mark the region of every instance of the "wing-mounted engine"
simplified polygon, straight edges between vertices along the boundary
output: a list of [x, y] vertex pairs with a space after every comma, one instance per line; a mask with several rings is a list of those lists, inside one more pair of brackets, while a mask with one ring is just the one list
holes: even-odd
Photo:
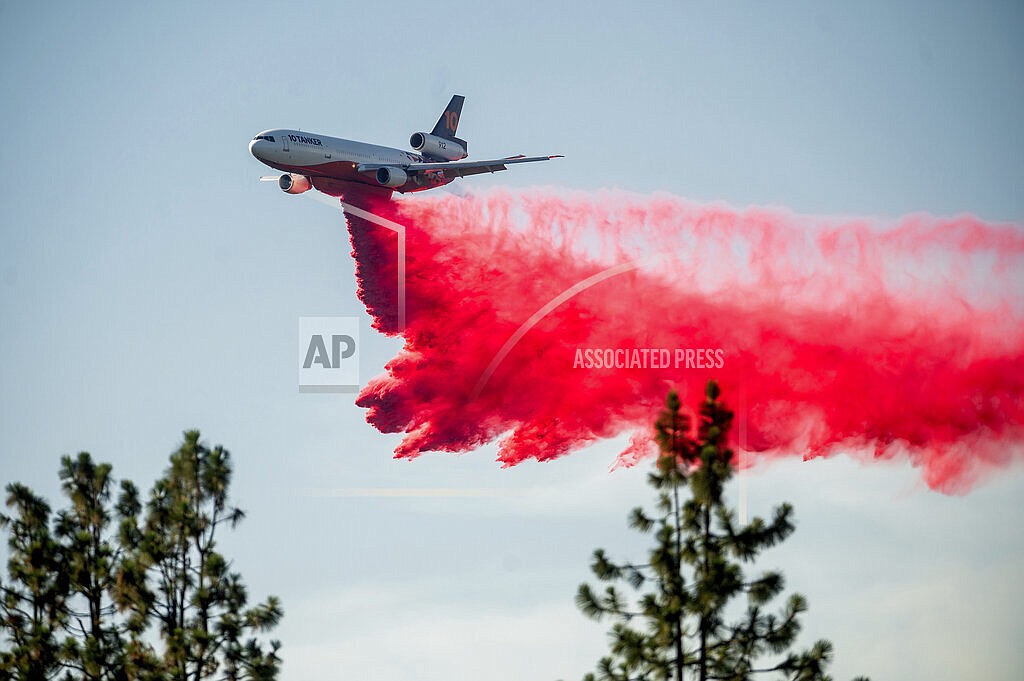
[[401, 168], [391, 167], [380, 167], [376, 172], [376, 178], [378, 183], [383, 186], [393, 188], [399, 187], [407, 183], [409, 179], [409, 175]]
[[422, 132], [415, 132], [410, 139], [410, 146], [414, 149], [430, 159], [449, 161], [456, 161], [467, 157], [467, 143], [463, 140], [453, 140]]
[[279, 176], [278, 185], [285, 192], [291, 194], [299, 194], [310, 190], [312, 186], [309, 178], [300, 174], [290, 173]]

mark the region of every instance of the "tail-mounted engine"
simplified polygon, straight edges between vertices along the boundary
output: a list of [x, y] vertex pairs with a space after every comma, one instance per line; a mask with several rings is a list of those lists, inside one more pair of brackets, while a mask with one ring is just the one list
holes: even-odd
[[278, 182], [281, 189], [285, 192], [291, 194], [299, 194], [307, 191], [311, 189], [311, 181], [307, 176], [291, 173], [281, 175]]
[[410, 139], [410, 146], [427, 157], [434, 159], [449, 161], [455, 161], [468, 157], [466, 143], [462, 140], [452, 140], [421, 132], [415, 132]]

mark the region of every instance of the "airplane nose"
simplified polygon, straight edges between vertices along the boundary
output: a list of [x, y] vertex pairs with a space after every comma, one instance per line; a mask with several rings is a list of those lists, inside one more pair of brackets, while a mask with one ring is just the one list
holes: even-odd
[[256, 158], [262, 160], [261, 156], [259, 152], [261, 145], [265, 140], [261, 140], [255, 139], [250, 142], [249, 146], [249, 150], [252, 155]]

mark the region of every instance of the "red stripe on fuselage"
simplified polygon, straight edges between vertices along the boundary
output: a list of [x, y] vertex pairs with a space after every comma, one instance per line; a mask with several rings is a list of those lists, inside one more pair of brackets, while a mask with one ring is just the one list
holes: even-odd
[[269, 166], [282, 171], [294, 173], [311, 177], [322, 177], [340, 181], [357, 183], [366, 185], [379, 189], [385, 189], [402, 193], [421, 191], [450, 183], [455, 178], [445, 178], [445, 181], [424, 186], [416, 183], [412, 180], [397, 188], [384, 187], [377, 182], [375, 172], [361, 173], [356, 170], [356, 163], [351, 161], [334, 161], [305, 166], [274, 163], [265, 160], [261, 161]]

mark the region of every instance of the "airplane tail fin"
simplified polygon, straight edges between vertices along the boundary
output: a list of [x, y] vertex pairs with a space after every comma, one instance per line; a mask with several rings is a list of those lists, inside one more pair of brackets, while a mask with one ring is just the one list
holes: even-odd
[[464, 144], [464, 142], [456, 137], [456, 133], [465, 97], [461, 95], [454, 95], [435, 125], [431, 134], [447, 139], [459, 142]]

